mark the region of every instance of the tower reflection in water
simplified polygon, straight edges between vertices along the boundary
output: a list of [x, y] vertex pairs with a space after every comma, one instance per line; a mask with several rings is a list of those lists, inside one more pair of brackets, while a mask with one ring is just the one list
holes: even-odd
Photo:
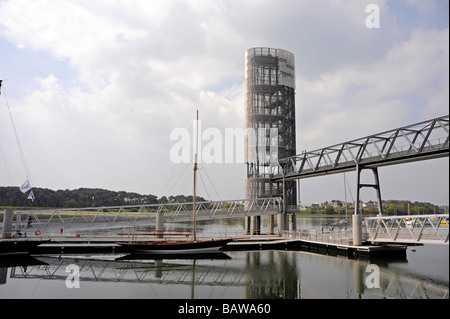
[[277, 251], [269, 251], [264, 254], [257, 252], [248, 252], [246, 258], [246, 265], [247, 269], [245, 273], [244, 298], [251, 299], [300, 299], [300, 280], [297, 271], [297, 260], [295, 255], [289, 252]]
[[69, 256], [41, 256], [31, 260], [13, 262], [9, 257], [7, 263], [0, 264], [0, 298], [10, 297], [13, 291], [15, 297], [22, 298], [27, 295], [27, 289], [35, 291], [34, 297], [40, 298], [40, 291], [33, 288], [42, 285], [51, 285], [51, 290], [45, 290], [45, 297], [70, 298], [65, 282], [68, 275], [66, 267], [74, 264], [79, 267], [80, 293], [85, 298], [170, 298], [263, 299], [342, 298], [449, 298], [448, 279], [431, 278], [431, 274], [418, 274], [408, 269], [408, 261], [376, 262], [379, 273], [374, 278], [378, 281], [369, 281], [380, 288], [369, 289], [367, 267], [371, 265], [370, 261], [341, 258], [298, 251], [238, 251], [207, 258], [185, 259], [164, 257], [153, 259], [148, 256], [89, 255]]

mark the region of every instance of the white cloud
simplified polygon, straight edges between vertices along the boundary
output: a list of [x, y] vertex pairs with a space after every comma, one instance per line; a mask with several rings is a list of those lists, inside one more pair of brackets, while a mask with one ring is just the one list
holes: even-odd
[[[397, 44], [381, 60], [368, 64], [347, 65], [332, 73], [327, 73], [312, 81], [300, 76], [297, 85], [297, 104], [300, 109], [299, 115], [298, 140], [307, 148], [324, 146], [372, 134], [407, 124], [413, 119], [417, 121], [440, 116], [448, 113], [448, 82], [449, 75], [448, 62], [448, 29], [440, 31], [427, 31], [419, 30], [413, 31], [410, 40]], [[404, 98], [409, 95], [420, 98], [419, 102]], [[332, 135], [327, 133], [333, 131]]]
[[[196, 109], [200, 109], [201, 118], [206, 127], [240, 127], [244, 120], [244, 51], [253, 46], [282, 47], [296, 54], [297, 86], [297, 140], [300, 149], [318, 148], [427, 118], [448, 113], [448, 30], [411, 29], [399, 31], [386, 0], [370, 1], [381, 6], [382, 26], [378, 31], [365, 28], [365, 3], [358, 0], [334, 1], [240, 1], [178, 0], [168, 1], [48, 0], [36, 1], [18, 0], [12, 1], [0, 0], [0, 35], [24, 50], [43, 51], [68, 64], [75, 70], [73, 79], [63, 84], [56, 71], [49, 69], [47, 74], [36, 76], [37, 89], [10, 101], [37, 186], [64, 188], [91, 186], [155, 193], [174, 168], [169, 159], [170, 131], [177, 127], [190, 127]], [[231, 183], [238, 194], [242, 194], [243, 184], [242, 167], [230, 167], [228, 176], [236, 176]], [[0, 117], [2, 134], [6, 134], [7, 121]], [[56, 177], [49, 177], [48, 171], [58, 172]], [[8, 143], [1, 141], [5, 150]]]

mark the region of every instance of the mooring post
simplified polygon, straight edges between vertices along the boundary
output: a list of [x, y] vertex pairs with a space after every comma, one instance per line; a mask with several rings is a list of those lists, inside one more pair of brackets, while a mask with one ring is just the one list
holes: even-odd
[[250, 228], [251, 235], [260, 235], [261, 233], [261, 216], [251, 216], [251, 230]]
[[251, 235], [250, 231], [251, 225], [251, 218], [250, 216], [246, 216], [244, 217], [245, 223], [245, 235]]
[[274, 225], [275, 223], [274, 218], [275, 220], [274, 215], [270, 215], [269, 217], [268, 226], [268, 235], [274, 235]]
[[9, 239], [12, 237], [13, 219], [14, 213], [13, 209], [5, 209], [4, 214], [3, 224], [2, 239]]
[[295, 233], [297, 230], [297, 226], [296, 213], [293, 213], [291, 217], [291, 221], [292, 231], [293, 232]]
[[353, 245], [356, 246], [361, 246], [362, 244], [362, 219], [361, 215], [353, 215], [352, 218], [353, 238]]
[[164, 213], [162, 212], [158, 212], [156, 218], [156, 237], [159, 238], [163, 238], [164, 228]]

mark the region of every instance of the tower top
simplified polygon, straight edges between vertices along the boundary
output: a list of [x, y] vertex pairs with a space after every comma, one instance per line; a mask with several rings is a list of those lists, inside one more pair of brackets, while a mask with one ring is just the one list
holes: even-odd
[[[251, 64], [257, 68], [277, 70], [276, 84], [289, 87], [295, 89], [295, 55], [288, 50], [264, 47], [256, 47], [246, 50], [246, 62], [247, 70], [251, 69], [247, 67]], [[271, 82], [272, 85], [276, 83]]]

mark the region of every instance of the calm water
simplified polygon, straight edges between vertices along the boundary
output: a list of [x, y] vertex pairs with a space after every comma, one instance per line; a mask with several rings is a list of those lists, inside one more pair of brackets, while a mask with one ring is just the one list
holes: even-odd
[[[271, 251], [227, 252], [214, 259], [171, 259], [159, 260], [132, 258], [123, 254], [109, 255], [88, 255], [38, 256], [26, 261], [15, 261], [17, 265], [3, 265], [0, 269], [0, 298], [139, 298], [162, 299], [252, 299], [261, 298], [308, 299], [312, 298], [329, 299], [347, 299], [412, 298], [449, 298], [449, 245], [428, 245], [408, 248], [406, 261], [366, 261], [335, 257], [298, 251]], [[226, 223], [200, 224], [201, 231], [205, 234], [221, 231], [233, 235], [242, 231], [242, 225], [235, 220]], [[303, 218], [298, 221], [299, 227], [320, 228], [321, 224], [332, 221], [328, 219], [311, 219]], [[72, 270], [79, 271], [79, 277]], [[78, 281], [80, 288], [75, 288]]]

